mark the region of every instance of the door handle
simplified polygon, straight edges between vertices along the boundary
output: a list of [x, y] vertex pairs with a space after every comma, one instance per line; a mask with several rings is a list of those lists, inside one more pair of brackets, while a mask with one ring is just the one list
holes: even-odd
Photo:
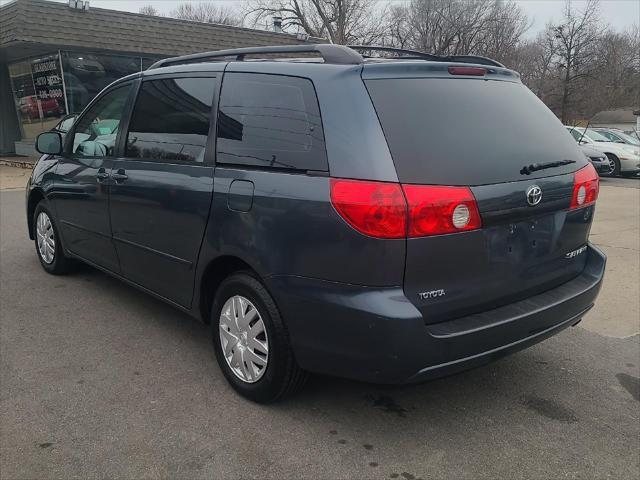
[[128, 179], [128, 174], [127, 176], [124, 169], [117, 169], [119, 170], [115, 173], [111, 173], [111, 178], [115, 180], [117, 183], [122, 182]]
[[96, 174], [96, 178], [98, 182], [101, 182], [109, 178], [110, 177], [109, 173], [106, 172], [105, 168], [99, 168]]

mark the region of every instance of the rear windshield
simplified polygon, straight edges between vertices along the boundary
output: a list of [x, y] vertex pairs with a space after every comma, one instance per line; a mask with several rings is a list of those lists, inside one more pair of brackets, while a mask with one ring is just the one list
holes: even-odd
[[[366, 85], [379, 117], [401, 182], [410, 183], [453, 185], [478, 185], [520, 180], [570, 173], [585, 165], [586, 161], [574, 140], [554, 115], [533, 93], [520, 83], [489, 80], [436, 78], [366, 79]], [[553, 162], [560, 160], [576, 160], [574, 164], [538, 171], [526, 176], [519, 173], [523, 166], [535, 163]]]

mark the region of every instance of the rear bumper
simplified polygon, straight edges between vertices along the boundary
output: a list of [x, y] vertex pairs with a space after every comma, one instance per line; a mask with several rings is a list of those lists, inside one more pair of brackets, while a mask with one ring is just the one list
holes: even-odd
[[530, 346], [578, 322], [593, 305], [601, 286], [606, 260], [604, 253], [589, 244], [585, 269], [579, 276], [558, 287], [527, 299], [491, 310], [450, 321], [427, 325], [418, 311], [405, 296], [402, 288], [372, 288], [290, 276], [275, 276], [268, 279], [268, 285], [275, 296], [287, 324], [295, 354], [300, 365], [309, 371], [379, 383], [410, 383], [446, 375], [473, 367]]

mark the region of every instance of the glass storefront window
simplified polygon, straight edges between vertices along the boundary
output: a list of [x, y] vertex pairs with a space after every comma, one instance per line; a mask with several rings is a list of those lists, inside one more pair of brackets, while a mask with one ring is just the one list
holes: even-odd
[[66, 112], [63, 83], [60, 67], [59, 56], [55, 54], [9, 65], [9, 72], [17, 111], [21, 124], [24, 139], [33, 139], [41, 132], [52, 128]]
[[68, 104], [70, 112], [75, 113], [80, 112], [89, 102], [95, 96], [105, 87], [119, 78], [141, 71], [142, 65], [142, 58], [138, 56], [126, 56], [98, 54], [64, 51], [62, 55], [63, 70]]
[[63, 51], [63, 52], [26, 60], [8, 65], [18, 115], [20, 120], [23, 140], [32, 140], [41, 132], [52, 129], [64, 115], [81, 112], [92, 99], [105, 87], [117, 79], [147, 68], [158, 59], [136, 56], [100, 54], [88, 52]]

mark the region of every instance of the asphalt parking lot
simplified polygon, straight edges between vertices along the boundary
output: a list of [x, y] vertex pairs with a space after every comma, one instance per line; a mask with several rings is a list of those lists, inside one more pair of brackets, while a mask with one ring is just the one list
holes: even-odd
[[424, 478], [637, 478], [640, 473], [640, 198], [639, 179], [608, 179], [603, 181], [591, 240], [604, 249], [609, 258], [605, 283], [598, 303], [581, 324], [527, 350], [469, 372], [415, 386], [392, 388], [314, 376], [302, 393], [283, 403], [265, 407], [243, 400], [228, 387], [209, 349], [206, 327], [169, 307], [89, 267], [68, 277], [53, 277], [42, 271], [26, 233], [21, 182], [8, 183], [5, 175], [21, 173], [5, 169], [4, 191], [0, 192], [0, 467], [1, 479], [64, 478], [397, 478], [401, 480]]

